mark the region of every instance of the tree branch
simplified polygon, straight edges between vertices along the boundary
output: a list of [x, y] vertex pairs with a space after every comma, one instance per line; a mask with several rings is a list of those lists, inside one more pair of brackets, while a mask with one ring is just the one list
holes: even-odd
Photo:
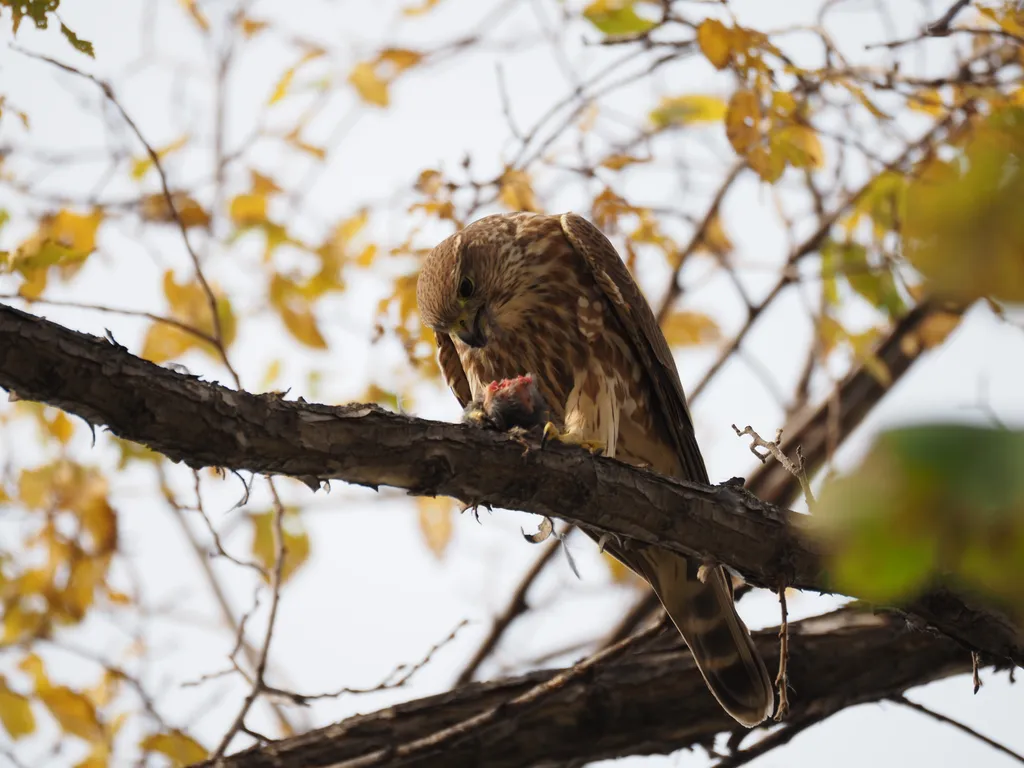
[[[372, 405], [325, 406], [236, 391], [156, 366], [103, 339], [80, 333], [0, 304], [0, 385], [24, 398], [56, 406], [195, 468], [208, 466], [297, 477], [316, 489], [323, 480], [336, 479], [368, 486], [391, 485], [418, 494], [453, 496], [463, 501], [531, 512], [732, 566], [751, 584], [771, 587], [782, 582], [798, 589], [829, 591], [815, 546], [799, 537], [793, 524], [800, 516], [763, 503], [740, 488], [707, 486], [675, 480], [563, 445], [523, 453], [522, 446], [505, 435], [392, 414]], [[970, 649], [1024, 665], [1024, 642], [1018, 629], [1005, 617], [989, 609], [969, 605], [942, 587], [902, 607], [921, 624], [932, 626]]]
[[[491, 683], [474, 683], [449, 692], [351, 718], [325, 728], [232, 755], [218, 764], [224, 768], [285, 768], [335, 765], [386, 754], [379, 766], [465, 766], [580, 765], [592, 761], [634, 754], [665, 754], [695, 745], [713, 748], [715, 735], [738, 727], [709, 694], [689, 652], [672, 630], [632, 648], [629, 654], [592, 666], [587, 675], [575, 677], [527, 710], [517, 711], [509, 703], [551, 684], [567, 671], [550, 669]], [[969, 655], [948, 639], [907, 630], [897, 615], [867, 615], [849, 608], [792, 624], [790, 675], [794, 690], [791, 723], [814, 722], [846, 707], [902, 694], [907, 688], [971, 670]], [[403, 747], [474, 720], [497, 709], [506, 713], [439, 754], [418, 752], [405, 759], [399, 756]], [[755, 634], [757, 645], [770, 667], [778, 661], [776, 629]], [[751, 751], [766, 751], [770, 743], [725, 756], [726, 764], [741, 764]]]

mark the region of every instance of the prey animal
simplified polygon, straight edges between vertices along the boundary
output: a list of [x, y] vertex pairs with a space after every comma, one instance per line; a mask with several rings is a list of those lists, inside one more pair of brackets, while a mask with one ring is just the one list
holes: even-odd
[[[531, 384], [510, 387], [515, 398], [536, 389], [561, 439], [673, 477], [705, 483], [709, 481], [674, 360], [649, 304], [608, 239], [587, 220], [570, 212], [559, 216], [519, 213], [483, 217], [438, 244], [425, 260], [417, 284], [417, 298], [422, 321], [434, 330], [440, 366], [449, 385], [462, 406], [486, 402], [528, 371]], [[635, 542], [612, 543], [605, 549], [649, 583], [689, 647], [710, 691], [736, 721], [751, 728], [773, 714], [774, 692], [768, 673], [734, 604], [731, 581], [721, 566], [701, 570], [701, 562], [672, 551]]]

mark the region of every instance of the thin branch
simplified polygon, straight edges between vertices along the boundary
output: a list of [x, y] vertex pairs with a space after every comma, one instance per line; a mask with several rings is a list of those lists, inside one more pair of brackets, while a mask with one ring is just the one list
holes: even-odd
[[480, 737], [484, 731], [504, 718], [521, 716], [531, 708], [577, 679], [584, 677], [596, 666], [606, 664], [665, 629], [668, 621], [663, 621], [648, 629], [596, 654], [512, 699], [476, 716], [464, 720], [427, 736], [396, 747], [389, 747], [362, 757], [336, 764], [334, 768], [372, 768], [386, 764], [394, 760], [404, 760], [422, 753], [437, 753], [455, 746], [467, 739]]
[[561, 543], [560, 538], [553, 538], [545, 544], [544, 550], [524, 575], [505, 608], [495, 619], [488, 635], [458, 676], [455, 682], [456, 686], [464, 685], [470, 681], [483, 662], [490, 654], [509, 625], [527, 608], [526, 595], [531, 586], [546, 566], [555, 556]]
[[252, 686], [232, 724], [224, 735], [212, 754], [214, 762], [223, 756], [232, 739], [245, 726], [245, 718], [255, 701], [265, 689], [264, 679], [280, 601], [280, 593], [283, 569], [287, 552], [287, 547], [283, 529], [285, 510], [272, 478], [267, 478], [273, 500], [272, 539], [272, 547], [275, 554], [275, 561], [270, 580], [271, 599], [264, 637], [254, 672]]
[[993, 740], [959, 721], [928, 708], [923, 705], [909, 700], [902, 695], [891, 697], [892, 701], [931, 717], [936, 720], [955, 727], [965, 733], [1023, 764], [1024, 756]]
[[138, 140], [142, 144], [158, 174], [165, 202], [179, 230], [186, 249], [192, 261], [197, 279], [206, 297], [212, 317], [215, 345], [225, 366], [239, 387], [239, 376], [229, 361], [223, 341], [224, 337], [217, 299], [202, 270], [199, 257], [190, 240], [187, 229], [175, 204], [166, 173], [158, 153], [145, 138], [138, 127], [117, 98], [110, 84], [90, 74], [45, 55], [32, 52], [17, 46], [10, 47], [23, 55], [47, 63], [73, 75], [93, 82], [120, 114]]
[[302, 694], [265, 685], [262, 688], [266, 693], [283, 697], [295, 704], [305, 706], [315, 700], [336, 698], [348, 694], [363, 694], [372, 693], [400, 688], [406, 685], [416, 673], [423, 669], [432, 659], [437, 652], [454, 640], [460, 630], [467, 625], [468, 621], [463, 620], [442, 640], [434, 644], [420, 660], [411, 665], [403, 664], [397, 667], [383, 680], [377, 686], [367, 687], [344, 687], [334, 691], [316, 694]]

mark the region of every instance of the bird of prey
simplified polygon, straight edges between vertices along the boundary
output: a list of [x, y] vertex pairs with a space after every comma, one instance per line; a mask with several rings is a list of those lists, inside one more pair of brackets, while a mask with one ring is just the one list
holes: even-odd
[[[486, 398], [489, 389], [506, 387], [501, 383], [529, 372], [564, 440], [603, 450], [606, 456], [681, 479], [709, 482], [673, 357], [651, 309], [609, 240], [590, 222], [570, 212], [560, 216], [518, 213], [487, 216], [473, 223], [438, 244], [426, 258], [418, 279], [417, 298], [422, 321], [435, 331], [440, 366], [449, 386], [463, 407]], [[672, 551], [635, 542], [612, 543], [605, 548], [650, 584], [689, 647], [712, 693], [735, 720], [751, 728], [773, 714], [774, 692], [768, 673], [734, 604], [731, 582], [720, 565], [698, 573], [702, 563]]]

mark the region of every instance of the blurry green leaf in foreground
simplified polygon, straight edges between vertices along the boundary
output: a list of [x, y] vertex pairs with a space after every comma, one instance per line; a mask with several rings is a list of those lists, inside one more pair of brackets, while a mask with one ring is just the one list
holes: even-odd
[[913, 182], [909, 190], [906, 229], [906, 255], [929, 281], [932, 292], [969, 299], [985, 296], [1012, 302], [1024, 302], [1024, 218], [1021, 214], [1024, 197], [1024, 108], [1006, 108], [995, 113], [973, 133], [962, 155], [948, 162], [933, 161], [927, 172]]
[[880, 603], [909, 599], [938, 580], [955, 587], [970, 589], [1024, 616], [1024, 448], [1024, 432], [955, 425], [932, 425], [899, 429], [881, 435], [858, 470], [827, 483], [808, 525], [812, 534], [824, 544], [831, 580], [837, 590]]

